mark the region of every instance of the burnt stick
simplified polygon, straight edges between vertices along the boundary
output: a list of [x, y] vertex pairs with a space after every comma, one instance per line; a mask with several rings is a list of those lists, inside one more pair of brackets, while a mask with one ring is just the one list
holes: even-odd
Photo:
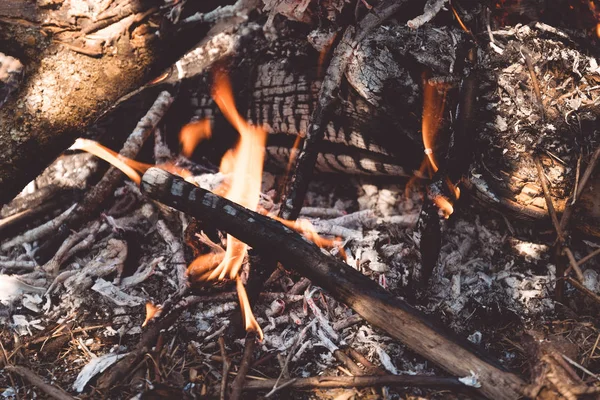
[[506, 371], [490, 358], [476, 354], [467, 341], [462, 341], [438, 327], [425, 315], [404, 301], [394, 296], [370, 279], [341, 261], [334, 258], [300, 235], [277, 222], [203, 189], [196, 187], [180, 178], [157, 168], [151, 168], [143, 176], [141, 189], [149, 197], [187, 213], [231, 234], [259, 251], [263, 251], [297, 271], [328, 291], [335, 298], [351, 307], [367, 321], [385, 331], [392, 337], [401, 341], [415, 352], [432, 361], [453, 375], [463, 377], [475, 372], [481, 385], [480, 392], [487, 397], [497, 399], [515, 399], [520, 397], [519, 391], [526, 384], [518, 376]]

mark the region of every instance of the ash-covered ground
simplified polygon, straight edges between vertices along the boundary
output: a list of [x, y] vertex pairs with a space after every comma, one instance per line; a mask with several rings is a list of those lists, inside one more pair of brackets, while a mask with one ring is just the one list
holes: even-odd
[[[129, 398], [148, 392], [199, 398], [203, 394], [218, 396], [222, 365], [217, 338], [223, 336], [235, 373], [243, 350], [243, 341], [229, 329], [238, 302], [233, 283], [194, 287], [189, 294], [201, 297], [148, 348], [146, 355], [109, 393], [94, 391], [100, 372], [136, 347], [142, 333], [146, 302], [161, 305], [177, 292], [176, 245], [184, 249], [184, 263], [191, 262], [192, 254], [183, 237], [190, 218], [145, 199], [130, 181], [116, 190], [103, 216], [91, 221], [79, 232], [70, 232], [68, 251], [40, 265], [38, 256], [54, 233], [26, 242], [14, 241], [17, 236], [4, 234], [1, 257], [1, 313], [3, 354], [11, 364], [24, 365], [53, 384], [83, 398]], [[499, 212], [468, 198], [455, 206], [455, 212], [443, 225], [442, 251], [429, 284], [420, 283], [420, 257], [414, 231], [420, 207], [421, 188], [412, 182], [408, 190], [404, 181], [319, 175], [310, 187], [304, 215], [325, 238], [331, 233], [343, 243], [348, 263], [399, 296], [441, 321], [444, 325], [525, 378], [530, 376], [531, 366], [539, 363], [526, 344], [526, 337], [541, 337], [590, 371], [598, 371], [598, 305], [568, 285], [564, 303], [554, 302], [555, 270], [551, 256], [554, 237], [553, 226], [509, 219]], [[394, 374], [424, 374], [445, 376], [444, 372], [359, 318], [350, 308], [335, 301], [314, 283], [281, 268], [252, 307], [266, 337], [256, 351], [249, 379], [349, 374], [348, 366], [333, 355], [336, 350], [355, 349], [382, 371]], [[278, 398], [465, 398], [466, 394], [406, 388], [279, 391]], [[55, 176], [70, 170], [71, 183], [90, 173], [86, 155], [61, 156], [37, 182], [66, 186]], [[4, 398], [44, 396], [39, 389], [4, 371], [0, 373]], [[591, 260], [583, 266], [587, 289], [599, 294], [598, 259]], [[279, 179], [264, 172], [262, 205], [277, 208], [270, 196], [278, 190]], [[578, 260], [599, 246], [596, 240], [576, 237], [571, 246]], [[60, 266], [58, 276], [43, 272], [52, 261]], [[18, 228], [26, 233], [43, 222], [38, 219]], [[54, 208], [45, 218], [69, 208], [64, 201]], [[220, 180], [206, 174], [201, 182]]]

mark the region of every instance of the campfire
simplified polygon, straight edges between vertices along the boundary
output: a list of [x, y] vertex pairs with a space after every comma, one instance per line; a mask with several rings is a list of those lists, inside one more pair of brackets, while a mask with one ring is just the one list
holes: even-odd
[[600, 393], [600, 206], [598, 161], [600, 157], [600, 7], [592, 0], [533, 1], [361, 0], [240, 0], [236, 2], [134, 1], [106, 0], [79, 7], [68, 1], [30, 3], [18, 0], [0, 7], [0, 137], [5, 149], [0, 160], [0, 255], [1, 391], [5, 398], [339, 398], [597, 398]]

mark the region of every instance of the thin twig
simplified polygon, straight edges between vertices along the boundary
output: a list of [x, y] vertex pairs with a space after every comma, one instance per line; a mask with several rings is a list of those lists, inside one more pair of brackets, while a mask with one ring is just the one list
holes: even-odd
[[600, 304], [600, 296], [591, 291], [586, 287], [574, 279], [570, 277], [565, 277], [566, 281], [568, 282], [574, 287], [593, 300]]
[[231, 365], [231, 361], [227, 354], [225, 346], [225, 341], [223, 336], [219, 336], [218, 342], [222, 359], [223, 365], [222, 379], [220, 391], [220, 400], [225, 400], [226, 396], [227, 383], [227, 379]]
[[578, 266], [582, 266], [582, 265], [595, 257], [600, 254], [600, 248], [598, 248], [586, 256], [581, 259], [577, 262]]
[[[463, 388], [467, 387], [456, 378], [452, 377], [421, 376], [411, 375], [376, 375], [374, 376], [322, 376], [316, 377], [287, 379], [280, 381], [280, 387], [285, 385], [289, 388], [296, 389], [341, 388], [380, 386], [424, 387], [429, 388]], [[243, 388], [244, 391], [256, 391], [269, 390], [275, 383], [275, 379], [248, 381]]]
[[580, 269], [578, 264], [574, 257], [574, 256], [570, 248], [566, 247], [563, 250], [563, 254], [567, 255], [570, 265], [565, 274], [566, 275], [572, 270], [574, 270], [576, 275], [579, 282], [583, 282], [584, 281], [584, 277], [581, 269]]
[[441, 10], [447, 1], [448, 0], [428, 0], [425, 5], [423, 13], [415, 18], [408, 21], [407, 26], [412, 29], [416, 29], [422, 26], [433, 19]]
[[560, 227], [564, 230], [567, 226], [569, 222], [571, 214], [572, 214], [573, 206], [580, 197], [586, 187], [587, 183], [593, 172], [600, 158], [600, 145], [594, 152], [586, 169], [577, 186], [577, 191], [574, 195], [573, 204], [568, 205], [562, 215], [560, 222]]
[[75, 398], [70, 395], [60, 387], [46, 383], [45, 380], [38, 375], [34, 372], [27, 368], [22, 366], [14, 366], [8, 365], [4, 367], [6, 371], [15, 373], [19, 375], [25, 379], [52, 398], [59, 400], [75, 400]]
[[362, 364], [365, 369], [366, 373], [363, 375], [387, 375], [387, 372], [382, 369], [374, 364], [361, 353], [350, 346], [347, 350], [349, 354], [353, 359]]
[[564, 243], [564, 238], [562, 229], [558, 220], [557, 216], [550, 194], [548, 186], [541, 162], [537, 156], [534, 156], [533, 158], [538, 174], [540, 182], [541, 183], [548, 211], [557, 234], [558, 239], [560, 243]]
[[340, 362], [344, 364], [352, 374], [354, 376], [361, 376], [365, 375], [364, 371], [346, 354], [341, 350], [338, 349], [333, 352], [334, 357]]
[[532, 83], [538, 106], [540, 110], [542, 121], [546, 120], [545, 119], [545, 112], [542, 99], [540, 88], [536, 74], [534, 68], [531, 57], [531, 53], [529, 51], [526, 47], [522, 46], [521, 48], [521, 52], [523, 55], [528, 69], [532, 80]]
[[[123, 177], [123, 173], [118, 169], [114, 167], [110, 167], [99, 182], [87, 192], [85, 197], [78, 205], [68, 222], [70, 229], [77, 229], [84, 223], [97, 213], [102, 204], [114, 191], [116, 187]], [[166, 113], [174, 99], [169, 92], [163, 91], [159, 95], [144, 117], [143, 116], [125, 142], [119, 154], [124, 157], [134, 159], [137, 155], [148, 137], [154, 130]]]
[[238, 400], [242, 398], [241, 396], [247, 374], [250, 368], [252, 361], [254, 348], [257, 340], [256, 334], [254, 332], [250, 332], [246, 338], [245, 343], [245, 347], [242, 360], [240, 366], [238, 373], [232, 384], [232, 389], [230, 397], [230, 400]]
[[185, 260], [184, 247], [181, 242], [171, 231], [163, 220], [158, 220], [156, 227], [159, 234], [169, 247], [172, 256], [170, 259], [170, 263], [175, 269], [178, 282], [178, 289], [180, 294], [182, 294], [188, 289], [188, 280], [186, 273], [187, 264]]
[[75, 208], [75, 204], [66, 210], [61, 214], [55, 218], [31, 230], [26, 232], [22, 235], [16, 237], [9, 241], [4, 243], [1, 247], [1, 251], [6, 251], [13, 247], [20, 245], [20, 244], [32, 242], [46, 237], [54, 233], [61, 224], [69, 218], [69, 216]]

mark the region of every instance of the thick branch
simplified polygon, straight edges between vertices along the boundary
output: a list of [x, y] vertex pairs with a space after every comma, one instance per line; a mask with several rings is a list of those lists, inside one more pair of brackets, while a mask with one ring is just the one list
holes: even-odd
[[301, 236], [268, 217], [262, 216], [205, 190], [196, 187], [160, 169], [152, 168], [147, 171], [142, 180], [142, 189], [148, 196], [185, 212], [233, 235], [259, 251], [264, 251], [278, 259], [287, 266], [296, 270], [330, 292], [333, 297], [351, 307], [366, 320], [402, 342], [414, 351], [439, 365], [452, 374], [459, 377], [470, 376], [473, 371], [478, 377], [482, 394], [495, 399], [516, 399], [524, 383], [519, 377], [496, 366], [494, 361], [484, 359], [468, 348], [468, 343], [464, 343], [436, 327], [425, 315], [346, 264], [330, 256]]

